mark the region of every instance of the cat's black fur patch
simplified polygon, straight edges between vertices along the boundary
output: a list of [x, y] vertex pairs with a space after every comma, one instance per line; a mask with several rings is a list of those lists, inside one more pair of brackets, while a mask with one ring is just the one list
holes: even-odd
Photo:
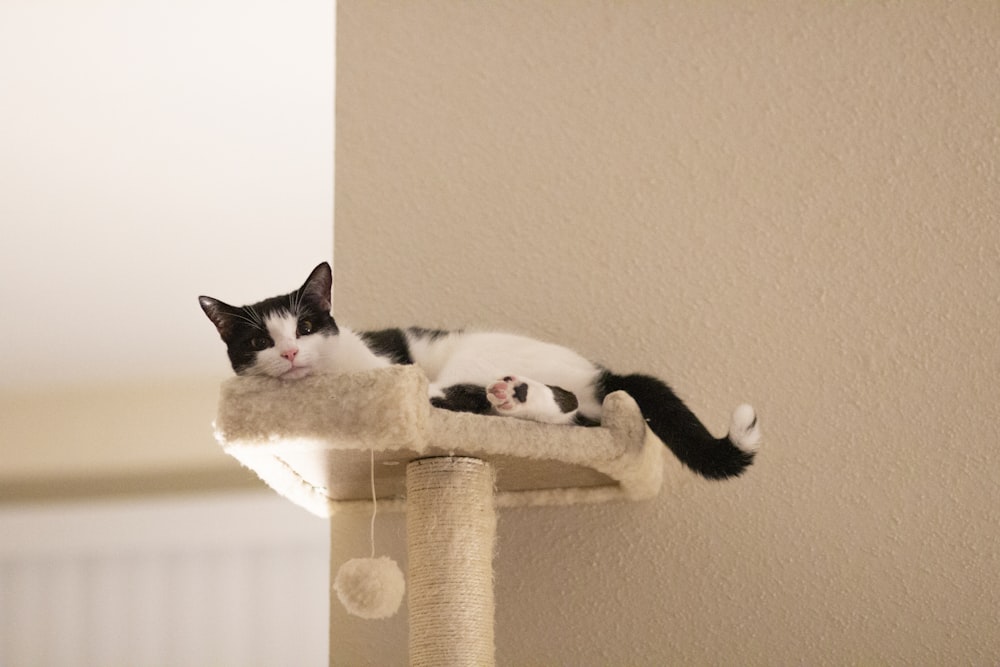
[[404, 330], [397, 328], [392, 328], [375, 331], [365, 332], [359, 332], [360, 336], [365, 343], [376, 355], [388, 358], [393, 364], [412, 365], [413, 361]]
[[578, 397], [573, 393], [560, 387], [548, 385], [553, 392], [555, 402], [563, 413], [567, 413], [577, 409], [579, 405]]
[[[431, 329], [415, 326], [410, 326], [406, 331], [415, 338], [426, 339], [430, 341], [434, 341], [438, 339], [446, 336], [452, 333], [452, 331], [436, 329]], [[454, 333], [461, 333], [460, 329]]]
[[479, 414], [493, 414], [493, 406], [489, 401], [483, 387], [475, 384], [460, 384], [447, 387], [443, 390], [445, 397], [431, 397], [431, 404], [436, 407], [462, 412], [469, 412]]
[[651, 430], [667, 445], [680, 461], [696, 472], [708, 478], [719, 479], [740, 475], [753, 461], [754, 455], [738, 448], [727, 438], [715, 438], [665, 382], [653, 377], [639, 374], [618, 375], [605, 370], [599, 378], [595, 389], [598, 398], [603, 401], [607, 394], [620, 390], [625, 391], [636, 401]]
[[227, 343], [227, 354], [236, 373], [241, 374], [254, 365], [259, 350], [255, 348], [252, 342], [256, 337], [262, 337], [268, 341], [266, 348], [272, 347], [274, 343], [264, 327], [256, 327], [248, 324], [235, 326], [233, 332]]
[[525, 383], [520, 383], [514, 386], [513, 396], [516, 400], [522, 403], [526, 402], [527, 398], [528, 389], [528, 385]]

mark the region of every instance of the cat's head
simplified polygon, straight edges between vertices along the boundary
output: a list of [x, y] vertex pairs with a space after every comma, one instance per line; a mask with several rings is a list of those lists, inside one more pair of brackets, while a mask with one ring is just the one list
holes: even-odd
[[338, 334], [338, 328], [330, 312], [332, 277], [330, 265], [324, 262], [315, 268], [301, 288], [285, 295], [264, 300], [248, 306], [234, 307], [211, 297], [199, 296], [200, 306], [216, 327], [227, 348], [229, 358], [235, 372], [240, 375], [263, 375], [285, 379], [298, 379], [322, 370], [327, 363], [328, 347], [323, 341]]

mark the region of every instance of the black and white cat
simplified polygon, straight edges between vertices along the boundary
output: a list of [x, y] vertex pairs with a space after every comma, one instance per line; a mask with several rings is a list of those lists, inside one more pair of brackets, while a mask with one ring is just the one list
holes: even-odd
[[563, 347], [516, 335], [501, 333], [429, 330], [417, 327], [361, 332], [338, 326], [331, 314], [331, 267], [325, 262], [316, 267], [299, 290], [238, 308], [202, 295], [199, 302], [226, 344], [231, 365], [238, 375], [261, 375], [292, 380], [319, 373], [338, 373], [373, 369], [394, 364], [417, 364], [430, 379], [430, 400], [434, 406], [456, 411], [505, 416], [558, 424], [599, 425], [604, 396], [622, 389], [636, 401], [650, 428], [687, 467], [708, 478], [724, 478], [739, 475], [752, 463], [760, 436], [754, 409], [741, 404], [733, 414], [728, 438], [715, 438], [664, 382], [644, 374], [618, 375]]

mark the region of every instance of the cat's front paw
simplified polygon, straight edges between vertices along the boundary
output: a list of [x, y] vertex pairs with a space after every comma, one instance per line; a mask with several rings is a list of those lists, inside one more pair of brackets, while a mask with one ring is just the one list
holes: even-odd
[[573, 422], [578, 404], [576, 396], [570, 392], [558, 387], [549, 386], [526, 378], [519, 378], [515, 376], [507, 376], [487, 386], [486, 395], [488, 400], [498, 414], [523, 419], [549, 423], [565, 424]]
[[496, 410], [501, 412], [512, 413], [527, 401], [528, 385], [513, 376], [507, 376], [489, 385], [486, 390], [487, 398]]

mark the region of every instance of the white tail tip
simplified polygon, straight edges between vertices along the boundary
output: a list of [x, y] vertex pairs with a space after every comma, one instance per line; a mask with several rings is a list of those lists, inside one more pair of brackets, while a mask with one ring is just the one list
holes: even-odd
[[732, 443], [745, 452], [752, 453], [756, 452], [759, 447], [761, 436], [756, 413], [753, 407], [747, 404], [741, 404], [733, 412], [729, 434], [729, 438]]

